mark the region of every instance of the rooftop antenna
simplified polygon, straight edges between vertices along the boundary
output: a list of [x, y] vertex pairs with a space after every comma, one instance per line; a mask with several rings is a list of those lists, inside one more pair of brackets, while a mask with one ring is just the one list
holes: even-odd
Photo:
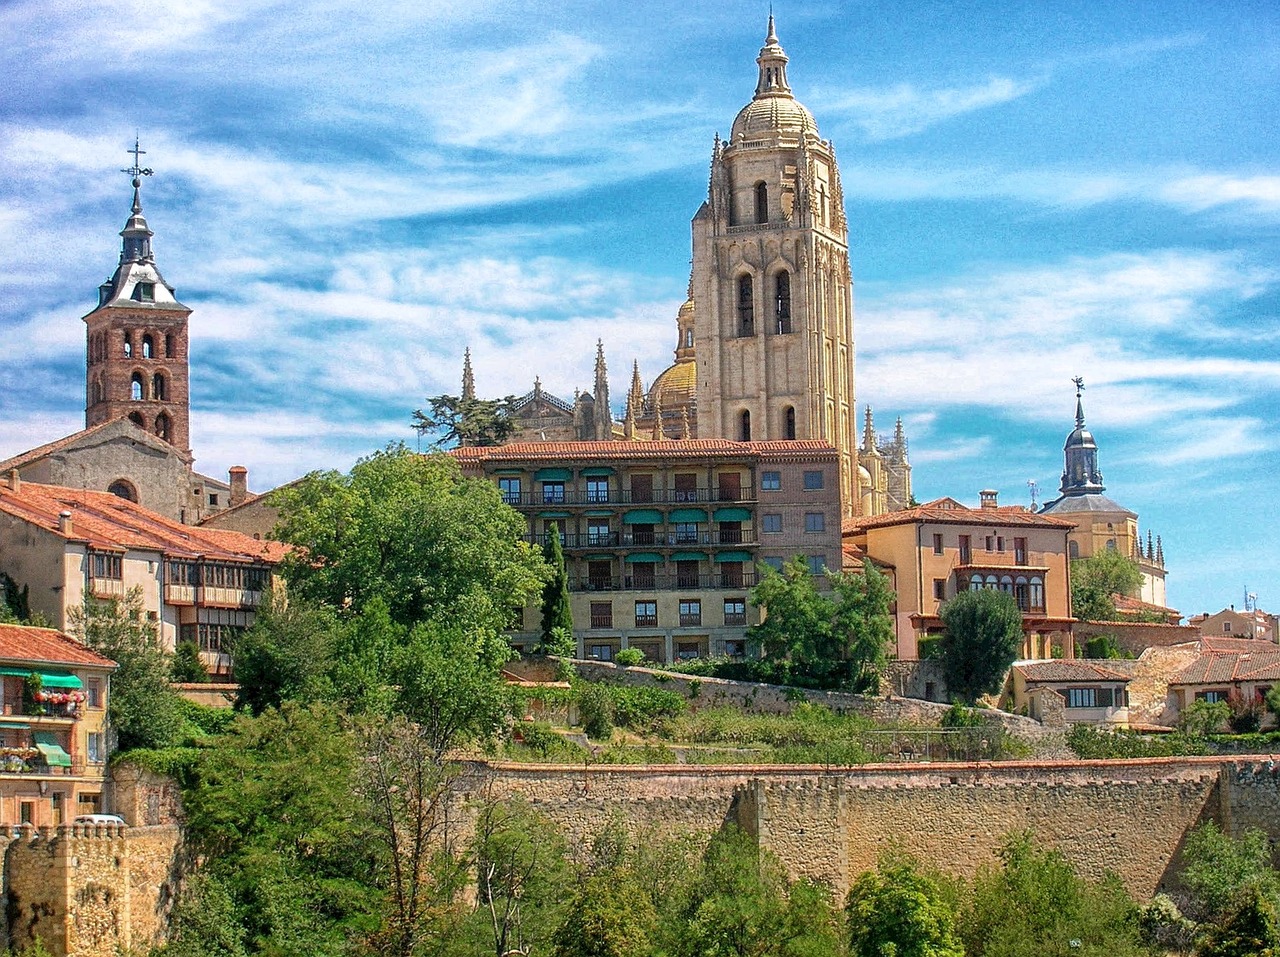
[[1031, 479], [1026, 482], [1030, 492], [1031, 508], [1032, 512], [1037, 511], [1038, 507], [1037, 497], [1038, 491], [1038, 485], [1035, 479]]

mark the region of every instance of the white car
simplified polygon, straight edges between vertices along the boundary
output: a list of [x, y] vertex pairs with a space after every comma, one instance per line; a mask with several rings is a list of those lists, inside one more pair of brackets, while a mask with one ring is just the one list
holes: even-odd
[[125, 826], [126, 822], [121, 817], [111, 814], [103, 814], [95, 813], [93, 814], [84, 814], [76, 816], [73, 821], [74, 824], [97, 824]]

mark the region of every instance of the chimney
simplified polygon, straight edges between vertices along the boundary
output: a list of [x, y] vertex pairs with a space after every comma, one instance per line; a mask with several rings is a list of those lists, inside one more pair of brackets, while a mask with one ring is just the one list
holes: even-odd
[[7, 484], [10, 490], [18, 493], [21, 489], [21, 480], [17, 468], [9, 470], [7, 477]]
[[229, 468], [229, 479], [230, 489], [229, 504], [233, 507], [243, 503], [248, 498], [247, 483], [248, 468], [237, 465]]
[[985, 489], [980, 491], [981, 508], [986, 509], [994, 509], [998, 507], [998, 491], [993, 489]]
[[58, 528], [59, 532], [65, 535], [70, 536], [73, 530], [72, 513], [68, 510], [62, 510], [59, 514]]

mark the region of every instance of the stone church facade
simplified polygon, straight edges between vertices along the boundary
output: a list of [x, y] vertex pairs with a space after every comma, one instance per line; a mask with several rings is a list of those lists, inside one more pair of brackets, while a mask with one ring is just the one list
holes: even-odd
[[[598, 342], [593, 390], [578, 392], [572, 401], [548, 394], [536, 379], [533, 390], [514, 400], [509, 409], [516, 426], [510, 442], [715, 439], [743, 442], [808, 440], [826, 443], [838, 450], [840, 499], [845, 514], [877, 514], [910, 506], [912, 501], [907, 442], [899, 419], [892, 440], [877, 439], [867, 408], [862, 443], [858, 444], [855, 394], [852, 281], [848, 251], [848, 227], [834, 146], [820, 135], [812, 114], [794, 97], [787, 76], [788, 58], [779, 44], [771, 14], [764, 46], [757, 57], [758, 80], [752, 100], [736, 115], [728, 141], [714, 140], [708, 195], [691, 222], [693, 260], [688, 299], [678, 310], [675, 361], [645, 389], [635, 364], [619, 423], [613, 419], [603, 344]], [[463, 395], [475, 395], [468, 354], [463, 375]]]

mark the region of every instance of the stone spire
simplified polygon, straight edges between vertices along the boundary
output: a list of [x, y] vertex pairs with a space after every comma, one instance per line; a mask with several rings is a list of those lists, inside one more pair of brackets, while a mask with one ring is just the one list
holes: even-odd
[[899, 449], [905, 454], [907, 449], [907, 445], [902, 418], [899, 416], [896, 420], [894, 435], [894, 441], [895, 447]]
[[653, 409], [654, 421], [652, 431], [652, 439], [659, 440], [665, 438], [663, 426], [663, 414], [661, 398], [661, 390], [655, 390], [653, 398]]
[[595, 401], [595, 439], [600, 440], [608, 440], [612, 438], [612, 420], [610, 407], [607, 371], [602, 339], [598, 339], [595, 369], [594, 397]]
[[1102, 473], [1098, 467], [1097, 446], [1092, 435], [1085, 427], [1085, 419], [1082, 406], [1083, 378], [1077, 377], [1073, 379], [1076, 388], [1076, 427], [1069, 435], [1064, 446], [1064, 469], [1060, 490], [1063, 495], [1083, 495], [1105, 491]]
[[636, 404], [629, 400], [627, 404], [626, 415], [624, 421], [624, 438], [628, 440], [634, 440], [636, 437]]
[[872, 410], [870, 405], [866, 405], [864, 415], [864, 426], [862, 442], [862, 451], [869, 453], [877, 452]]
[[776, 95], [792, 96], [786, 77], [786, 65], [789, 60], [780, 45], [776, 33], [773, 14], [769, 13], [767, 37], [756, 61], [759, 67], [759, 78], [754, 98], [759, 99], [765, 96]]
[[641, 412], [644, 396], [644, 392], [641, 378], [638, 366], [638, 360], [633, 360], [633, 373], [628, 398], [628, 406], [633, 407], [636, 413]]
[[1148, 529], [1146, 552], [1145, 557], [1150, 560], [1154, 560], [1155, 554], [1152, 532]]
[[462, 376], [462, 381], [461, 398], [465, 400], [474, 400], [476, 396], [474, 378], [472, 368], [469, 347], [464, 350], [464, 360]]
[[1156, 536], [1156, 546], [1155, 561], [1160, 567], [1164, 567], [1165, 561], [1161, 536]]

